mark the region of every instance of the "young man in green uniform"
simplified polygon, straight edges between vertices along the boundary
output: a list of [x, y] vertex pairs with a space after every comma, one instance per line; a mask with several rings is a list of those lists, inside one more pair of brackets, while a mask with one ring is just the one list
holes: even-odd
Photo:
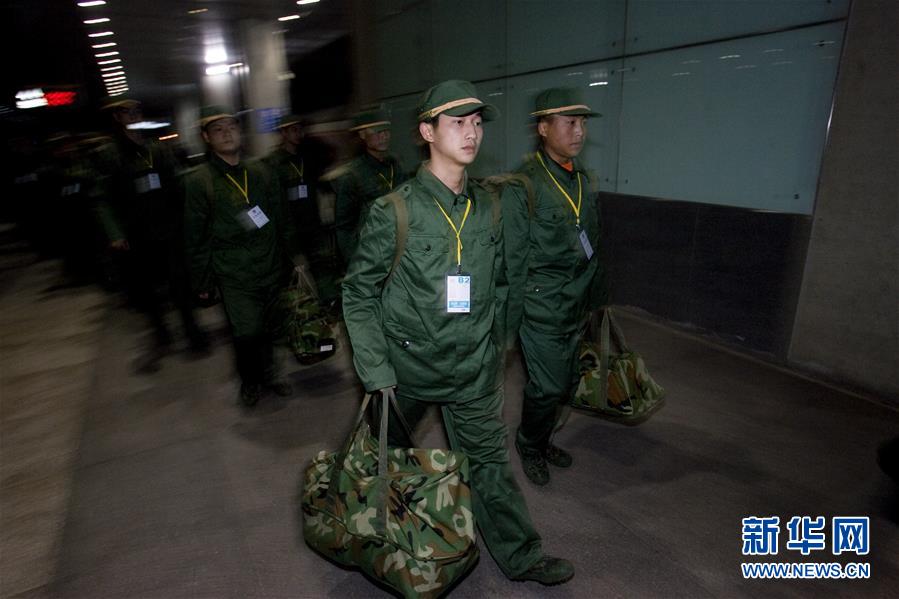
[[345, 264], [349, 263], [358, 242], [359, 229], [375, 199], [388, 193], [405, 180], [402, 169], [396, 158], [389, 154], [391, 135], [389, 115], [381, 108], [358, 113], [350, 130], [358, 133], [364, 147], [363, 152], [344, 167], [341, 175], [333, 182], [336, 195], [335, 222], [338, 246]]
[[193, 289], [200, 301], [208, 301], [217, 287], [220, 291], [232, 332], [237, 369], [241, 380], [241, 400], [248, 406], [255, 405], [266, 386], [279, 395], [289, 395], [292, 391], [287, 383], [275, 378], [273, 355], [273, 338], [281, 324], [278, 306], [279, 293], [289, 271], [290, 258], [297, 254], [293, 228], [287, 224], [278, 178], [263, 163], [246, 161], [241, 154], [241, 131], [235, 116], [218, 107], [206, 107], [201, 112], [200, 126], [203, 137], [209, 148], [208, 160], [190, 173], [185, 184], [185, 239]]
[[527, 177], [531, 184], [532, 198], [519, 187], [506, 187], [503, 197], [504, 223], [510, 287], [521, 291], [523, 296], [523, 314], [509, 314], [510, 327], [520, 322], [519, 337], [528, 373], [520, 425], [515, 439], [526, 475], [536, 485], [545, 485], [549, 480], [548, 463], [565, 469], [572, 464], [571, 454], [550, 442], [560, 409], [570, 398], [578, 381], [578, 349], [590, 312], [606, 304], [604, 274], [600, 254], [600, 226], [598, 205], [594, 191], [595, 180], [577, 159], [586, 140], [586, 118], [598, 116], [569, 89], [549, 89], [537, 95], [535, 112], [540, 148], [516, 171]]
[[[503, 384], [504, 315], [508, 292], [502, 248], [501, 213], [495, 199], [479, 184], [468, 179], [466, 167], [474, 161], [483, 138], [482, 121], [494, 119], [497, 109], [479, 100], [473, 85], [463, 81], [447, 81], [427, 90], [418, 113], [419, 131], [430, 151], [430, 160], [422, 164], [414, 178], [374, 202], [360, 233], [359, 244], [343, 283], [344, 315], [354, 352], [354, 364], [365, 389], [389, 397], [394, 395], [413, 429], [431, 403], [440, 405], [451, 447], [469, 456], [474, 514], [485, 542], [498, 565], [509, 578], [555, 585], [573, 577], [573, 566], [566, 560], [545, 556], [522, 495], [512, 473], [506, 448], [507, 430], [502, 420]], [[393, 429], [390, 437], [397, 445], [403, 436]]]
[[186, 279], [181, 231], [183, 211], [177, 177], [178, 163], [169, 148], [154, 140], [147, 140], [132, 126], [142, 120], [141, 104], [133, 99], [111, 99], [103, 107], [112, 125], [112, 140], [96, 150], [92, 166], [97, 175], [90, 193], [95, 202], [95, 209], [121, 276], [134, 303], [147, 315], [155, 333], [155, 345], [139, 360], [138, 371], [153, 372], [159, 369], [158, 363], [171, 343], [171, 336], [165, 322], [165, 296], [159, 289], [166, 282], [174, 303], [179, 309], [184, 330], [193, 351], [204, 352], [207, 347], [207, 339], [193, 318], [193, 305]]
[[281, 139], [279, 146], [265, 157], [265, 161], [277, 175], [287, 207], [288, 214], [296, 230], [298, 242], [306, 255], [311, 256], [317, 248], [321, 235], [321, 225], [316, 196], [317, 173], [319, 166], [302, 153], [303, 131], [301, 119], [296, 115], [291, 114], [280, 117], [278, 124], [278, 129]]

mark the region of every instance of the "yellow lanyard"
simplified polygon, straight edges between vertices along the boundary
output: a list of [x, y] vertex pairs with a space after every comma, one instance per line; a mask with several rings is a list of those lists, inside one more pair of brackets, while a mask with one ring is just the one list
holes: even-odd
[[537, 157], [544, 169], [571, 206], [576, 216], [576, 224], [579, 228], [580, 222], [580, 216], [579, 218], [582, 202], [582, 186], [580, 177], [580, 173], [576, 173], [578, 185], [578, 200], [576, 205], [570, 196], [548, 169], [539, 151], [537, 153]]
[[302, 182], [304, 175], [304, 161], [301, 161], [300, 168], [301, 169], [297, 169], [297, 167], [292, 163], [294, 162], [288, 162], [299, 176]]
[[390, 176], [389, 180], [383, 176], [379, 171], [377, 174], [388, 186], [388, 190], [392, 190], [393, 188], [394, 174], [394, 170], [391, 164], [390, 171]]
[[434, 199], [435, 202], [456, 235], [457, 245], [457, 250], [456, 254], [457, 258], [457, 265], [461, 272], [461, 255], [462, 249], [461, 232], [464, 227], [465, 223], [470, 211], [471, 205], [471, 198], [466, 198], [467, 202], [466, 209], [458, 229], [450, 217], [440, 204], [435, 196]]
[[139, 157], [147, 164], [149, 168], [153, 169], [153, 162], [152, 151], [148, 148], [147, 155], [146, 159], [140, 152], [136, 152]]
[[231, 177], [230, 174], [226, 173], [226, 176], [231, 182], [240, 192], [243, 196], [248, 206], [249, 205], [248, 192], [247, 171], [245, 167], [244, 172], [244, 185], [245, 186], [241, 187], [236, 180]]

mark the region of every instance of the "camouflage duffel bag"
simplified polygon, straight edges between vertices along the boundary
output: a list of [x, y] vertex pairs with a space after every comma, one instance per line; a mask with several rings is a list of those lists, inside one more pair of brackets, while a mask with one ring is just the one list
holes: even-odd
[[376, 441], [363, 417], [371, 396], [365, 395], [354, 430], [342, 450], [336, 453], [321, 452], [305, 471], [302, 505], [304, 538], [313, 549], [342, 565], [356, 567], [407, 597], [431, 598], [440, 596], [471, 568], [478, 556], [469, 482], [469, 464], [466, 456], [449, 450], [387, 447], [386, 435], [389, 401], [382, 401], [379, 437]]
[[303, 269], [297, 269], [294, 281], [289, 288], [281, 294], [281, 308], [286, 314], [286, 336], [288, 345], [298, 361], [304, 364], [311, 364], [326, 359], [335, 353], [337, 345], [333, 326], [322, 312], [314, 287]]
[[[600, 332], [592, 335], [599, 342], [583, 341], [579, 354], [579, 366], [581, 377], [571, 405], [576, 408], [583, 408], [625, 422], [642, 421], [659, 408], [664, 397], [664, 389], [652, 379], [641, 356], [629, 349], [622, 333], [613, 317], [610, 309], [606, 309], [603, 314]], [[611, 352], [612, 341], [621, 350], [617, 353]]]

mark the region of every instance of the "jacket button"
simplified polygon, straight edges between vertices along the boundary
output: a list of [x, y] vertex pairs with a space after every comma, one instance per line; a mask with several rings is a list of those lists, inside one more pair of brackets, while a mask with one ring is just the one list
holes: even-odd
[[425, 251], [428, 252], [431, 250], [431, 245], [429, 244], [425, 246]]
[[409, 347], [411, 344], [412, 343], [408, 340], [404, 340], [401, 345], [404, 349]]

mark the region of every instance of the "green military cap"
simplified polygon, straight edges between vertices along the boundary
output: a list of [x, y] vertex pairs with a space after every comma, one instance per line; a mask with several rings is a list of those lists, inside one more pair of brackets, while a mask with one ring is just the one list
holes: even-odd
[[480, 110], [483, 121], [489, 121], [499, 117], [499, 112], [496, 107], [477, 98], [477, 94], [473, 84], [467, 81], [457, 80], [448, 80], [433, 86], [424, 93], [417, 118], [418, 122], [431, 120], [441, 114], [446, 114], [450, 116], [464, 116]]
[[277, 129], [281, 129], [295, 124], [302, 124], [302, 119], [298, 115], [292, 114], [288, 114], [280, 117], [278, 121]]
[[217, 105], [209, 105], [201, 108], [198, 124], [201, 129], [205, 129], [208, 125], [217, 120], [228, 118], [236, 118], [236, 115], [226, 110], [222, 107]]
[[373, 132], [379, 132], [390, 128], [391, 123], [389, 114], [383, 106], [376, 107], [361, 111], [355, 115], [353, 119], [354, 125], [348, 131], [359, 131], [365, 129], [369, 129]]
[[534, 117], [540, 117], [552, 115], [598, 117], [602, 115], [592, 111], [588, 105], [584, 104], [578, 92], [572, 88], [551, 88], [541, 92], [536, 99], [536, 110], [530, 114]]
[[103, 99], [101, 103], [101, 110], [105, 111], [120, 108], [128, 109], [140, 106], [140, 102], [131, 98], [127, 98], [110, 96]]

